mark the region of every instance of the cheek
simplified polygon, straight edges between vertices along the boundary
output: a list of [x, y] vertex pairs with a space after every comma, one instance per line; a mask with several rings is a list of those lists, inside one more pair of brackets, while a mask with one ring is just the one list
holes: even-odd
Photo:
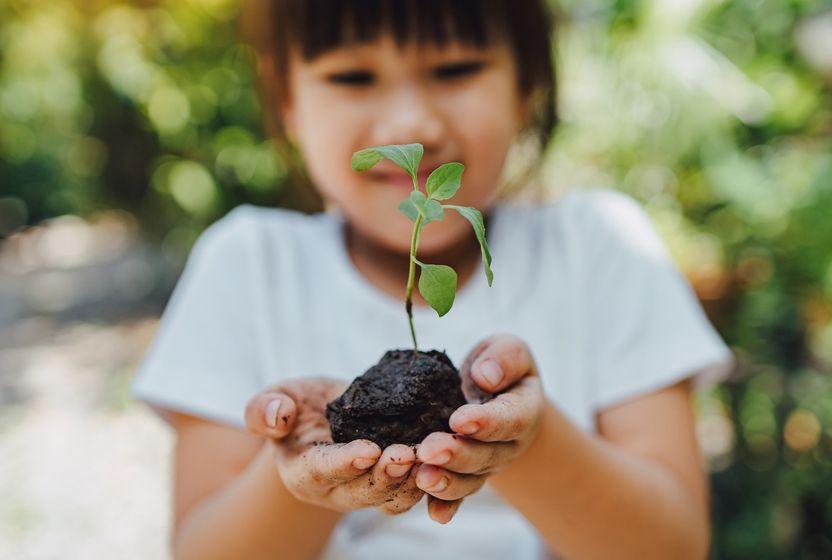
[[462, 145], [462, 154], [465, 159], [466, 166], [460, 198], [470, 203], [478, 199], [480, 204], [496, 189], [508, 150], [519, 128], [516, 116], [515, 98], [511, 88], [499, 81], [493, 80], [483, 87], [478, 88], [459, 98], [450, 111], [455, 132]]
[[363, 112], [348, 104], [333, 103], [329, 96], [320, 94], [311, 88], [302, 93], [297, 106], [298, 126], [298, 139], [308, 171], [314, 183], [322, 190], [324, 195], [339, 201], [346, 195], [355, 178], [349, 164], [356, 140], [363, 126]]

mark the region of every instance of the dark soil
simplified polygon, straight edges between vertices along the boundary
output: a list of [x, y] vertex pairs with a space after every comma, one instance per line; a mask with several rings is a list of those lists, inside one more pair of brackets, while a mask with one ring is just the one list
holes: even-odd
[[415, 444], [420, 442], [433, 431], [450, 431], [448, 420], [454, 410], [466, 403], [462, 390], [458, 371], [446, 354], [435, 350], [415, 353], [411, 350], [390, 350], [385, 353], [379, 362], [353, 381], [342, 395], [327, 405], [326, 416], [329, 421], [334, 442], [347, 442], [357, 439], [368, 439], [375, 442], [383, 449], [392, 443]]

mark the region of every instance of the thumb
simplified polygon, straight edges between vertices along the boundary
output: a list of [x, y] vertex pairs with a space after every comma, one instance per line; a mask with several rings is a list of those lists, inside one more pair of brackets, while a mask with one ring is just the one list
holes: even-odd
[[246, 426], [249, 431], [257, 435], [278, 440], [283, 438], [290, 433], [294, 425], [296, 414], [296, 405], [293, 399], [284, 393], [271, 390], [256, 395], [249, 400], [246, 406], [245, 414]]

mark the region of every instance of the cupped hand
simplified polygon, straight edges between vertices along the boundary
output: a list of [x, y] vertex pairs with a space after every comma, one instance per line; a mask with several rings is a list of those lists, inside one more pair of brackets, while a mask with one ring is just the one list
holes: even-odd
[[415, 452], [411, 447], [401, 444], [390, 445], [382, 451], [378, 445], [365, 439], [344, 443], [333, 443], [328, 421], [325, 415], [326, 405], [344, 392], [347, 382], [324, 378], [304, 378], [285, 381], [251, 398], [247, 404], [245, 416], [248, 430], [269, 440], [274, 447], [276, 464], [284, 485], [299, 500], [337, 511], [344, 512], [366, 507], [376, 507], [388, 514], [397, 514], [408, 510], [416, 504], [424, 494], [416, 485]]
[[536, 364], [527, 345], [518, 337], [507, 334], [496, 334], [482, 341], [471, 351], [460, 369], [463, 389], [468, 403], [454, 411], [449, 420], [450, 429], [456, 433], [435, 432], [428, 435], [418, 447], [417, 459], [423, 463], [419, 465], [416, 480], [417, 487], [428, 493], [428, 509], [430, 517], [439, 523], [447, 523], [454, 516], [464, 497], [472, 494], [481, 488], [489, 476], [499, 471], [523, 452], [531, 442], [538, 429], [545, 402]]

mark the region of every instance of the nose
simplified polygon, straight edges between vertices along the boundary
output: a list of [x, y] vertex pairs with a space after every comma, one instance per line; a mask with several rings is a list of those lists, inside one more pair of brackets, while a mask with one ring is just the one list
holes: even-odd
[[377, 114], [378, 118], [374, 131], [373, 145], [400, 144], [418, 142], [423, 144], [426, 152], [432, 151], [439, 145], [445, 132], [445, 125], [443, 117], [428, 92], [411, 83], [403, 85], [390, 92]]

